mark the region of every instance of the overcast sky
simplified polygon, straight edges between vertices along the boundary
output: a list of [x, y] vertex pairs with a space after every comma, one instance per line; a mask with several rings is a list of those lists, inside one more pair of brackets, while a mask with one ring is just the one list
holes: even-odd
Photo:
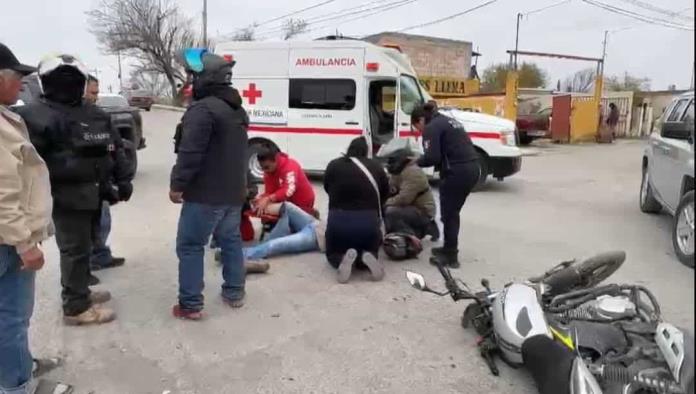
[[[673, 29], [646, 23], [597, 8], [578, 0], [572, 1], [525, 17], [520, 28], [520, 48], [524, 50], [552, 52], [600, 58], [604, 30], [622, 30], [610, 33], [606, 70], [609, 75], [627, 73], [652, 79], [652, 89], [666, 89], [671, 83], [680, 88], [689, 88], [694, 60], [694, 32]], [[105, 89], [109, 85], [117, 86], [117, 62], [115, 57], [102, 55], [88, 28], [85, 12], [95, 5], [96, 0], [24, 0], [19, 2], [2, 1], [3, 19], [0, 25], [0, 41], [6, 43], [22, 61], [35, 65], [46, 53], [63, 52], [78, 54], [89, 67], [98, 69]], [[491, 5], [466, 15], [438, 24], [407, 32], [470, 41], [483, 55], [479, 63], [479, 70], [492, 63], [506, 61], [505, 51], [514, 47], [516, 14], [534, 10], [560, 2], [556, 0], [500, 0]], [[345, 35], [363, 35], [400, 29], [448, 16], [485, 2], [485, 0], [419, 0], [385, 12], [354, 20], [350, 16], [320, 24], [310, 25], [314, 30], [297, 39], [311, 39], [338, 31]], [[209, 35], [213, 37], [227, 33], [255, 22], [262, 22], [322, 2], [318, 0], [281, 1], [277, 0], [251, 1], [209, 0]], [[530, 58], [548, 71], [552, 87], [557, 81], [591, 64], [581, 62]], [[296, 16], [309, 19], [366, 3], [385, 3], [391, 0], [336, 0]], [[693, 0], [643, 0], [661, 8], [682, 12], [685, 17], [694, 17]], [[197, 29], [200, 25], [203, 0], [171, 0], [180, 5], [182, 11], [194, 19]], [[672, 19], [667, 16], [636, 7], [628, 0], [600, 0], [605, 3], [657, 19]], [[259, 27], [258, 31], [279, 39], [280, 34], [271, 32], [278, 24], [272, 23]], [[678, 19], [683, 24], [693, 24], [693, 20]]]

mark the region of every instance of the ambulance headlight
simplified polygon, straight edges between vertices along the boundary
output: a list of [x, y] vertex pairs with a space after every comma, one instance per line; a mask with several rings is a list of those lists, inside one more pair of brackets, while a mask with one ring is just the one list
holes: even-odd
[[507, 131], [502, 131], [500, 135], [501, 142], [503, 145], [512, 146], [516, 146], [516, 132], [513, 130], [505, 130]]

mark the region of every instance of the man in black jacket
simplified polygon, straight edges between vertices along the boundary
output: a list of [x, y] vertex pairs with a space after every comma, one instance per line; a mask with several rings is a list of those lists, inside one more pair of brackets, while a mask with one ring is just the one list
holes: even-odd
[[17, 110], [27, 123], [32, 143], [46, 163], [49, 171], [54, 202], [53, 217], [56, 228], [56, 239], [60, 252], [64, 322], [69, 325], [103, 324], [115, 319], [113, 310], [94, 306], [107, 302], [112, 296], [107, 292], [91, 292], [88, 286], [90, 277], [90, 255], [103, 201], [108, 201], [112, 204], [129, 199], [132, 193], [132, 170], [123, 150], [122, 143], [112, 129], [109, 116], [95, 106], [84, 102], [83, 96], [87, 79], [86, 69], [74, 56], [61, 55], [43, 60], [38, 66], [44, 95], [41, 99]]
[[223, 270], [222, 298], [231, 307], [243, 307], [245, 276], [240, 229], [241, 209], [246, 197], [247, 149], [247, 134], [248, 118], [238, 92], [230, 86], [234, 63], [204, 50], [189, 49], [184, 52], [184, 62], [187, 70], [193, 77], [193, 91], [194, 101], [188, 108], [183, 118], [183, 125], [176, 163], [171, 173], [170, 200], [175, 203], [183, 203], [179, 221], [176, 250], [179, 261], [179, 303], [173, 307], [173, 316], [196, 321], [202, 317], [203, 303], [203, 273], [204, 247], [213, 233], [222, 250], [221, 255]]

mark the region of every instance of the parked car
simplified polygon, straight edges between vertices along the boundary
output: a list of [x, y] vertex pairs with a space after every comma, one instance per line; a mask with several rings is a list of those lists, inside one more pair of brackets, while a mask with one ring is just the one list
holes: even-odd
[[96, 104], [103, 110], [111, 116], [112, 123], [112, 127], [119, 131], [129, 154], [137, 170], [137, 156], [136, 151], [146, 147], [146, 140], [143, 135], [142, 126], [142, 118], [139, 109], [129, 105], [128, 101], [123, 96], [116, 94], [99, 94]]
[[550, 128], [552, 113], [552, 108], [548, 107], [534, 113], [525, 115], [517, 115], [516, 123], [519, 133], [520, 145], [529, 145], [534, 139], [550, 137]]
[[130, 106], [150, 111], [152, 106], [154, 103], [154, 97], [151, 92], [143, 90], [132, 90], [127, 95], [128, 99], [128, 103]]
[[675, 98], [661, 117], [656, 121], [642, 160], [642, 182], [640, 192], [640, 208], [645, 213], [658, 213], [664, 210], [673, 216], [672, 236], [673, 246], [678, 259], [687, 266], [694, 267], [694, 195], [694, 93], [690, 92]]

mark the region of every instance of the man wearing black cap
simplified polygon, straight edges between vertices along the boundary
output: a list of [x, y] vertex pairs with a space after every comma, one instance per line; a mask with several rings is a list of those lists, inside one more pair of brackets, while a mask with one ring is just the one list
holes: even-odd
[[192, 76], [194, 101], [183, 116], [183, 129], [176, 163], [171, 173], [170, 200], [175, 203], [183, 203], [179, 220], [176, 251], [179, 259], [179, 293], [178, 302], [172, 310], [175, 317], [198, 321], [202, 316], [203, 305], [204, 247], [213, 233], [222, 250], [221, 257], [223, 279], [222, 298], [230, 307], [242, 307], [244, 298], [245, 272], [240, 231], [241, 210], [247, 194], [246, 180], [247, 168], [247, 131], [248, 119], [238, 92], [230, 86], [234, 62], [201, 49], [188, 49], [183, 54], [186, 70]]
[[16, 103], [22, 84], [22, 77], [36, 70], [32, 67], [21, 64], [7, 47], [0, 43], [0, 393], [17, 394], [44, 392], [38, 390], [48, 390], [65, 393], [71, 390], [69, 386], [46, 382], [39, 382], [39, 388], [30, 382], [31, 378], [57, 365], [57, 361], [45, 360], [33, 360], [28, 345], [28, 329], [34, 303], [34, 286], [35, 272], [41, 269], [44, 264], [44, 257], [39, 244], [54, 234], [51, 222], [52, 199], [48, 170], [45, 163], [31, 144], [26, 125], [20, 116], [10, 111], [8, 107]]

